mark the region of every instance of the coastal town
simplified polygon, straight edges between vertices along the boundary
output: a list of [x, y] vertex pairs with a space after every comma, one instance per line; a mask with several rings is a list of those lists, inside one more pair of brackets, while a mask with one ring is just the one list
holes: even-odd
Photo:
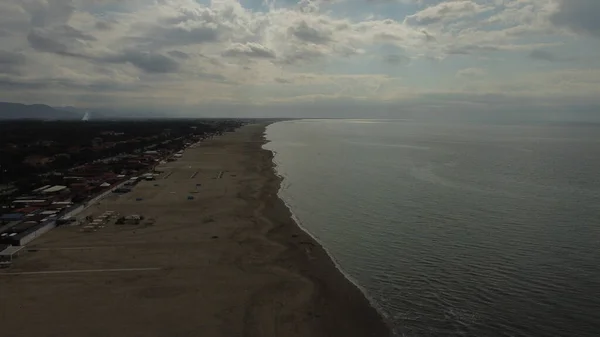
[[[181, 121], [171, 121], [165, 122], [152, 121], [79, 123], [72, 125], [67, 122], [21, 122], [4, 124], [3, 130], [12, 132], [3, 134], [2, 153], [2, 187], [0, 193], [0, 267], [10, 267], [30, 242], [58, 226], [78, 226], [82, 232], [93, 230], [104, 221], [79, 216], [84, 210], [108, 195], [129, 193], [141, 180], [152, 181], [164, 173], [156, 169], [158, 165], [179, 160], [186, 148], [224, 132], [233, 131], [246, 122], [237, 120]], [[37, 130], [35, 134], [27, 135], [33, 130]]]

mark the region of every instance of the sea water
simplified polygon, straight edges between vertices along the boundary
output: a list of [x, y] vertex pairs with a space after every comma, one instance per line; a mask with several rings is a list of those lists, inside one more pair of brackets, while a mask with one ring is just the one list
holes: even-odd
[[600, 336], [600, 124], [441, 123], [405, 120], [300, 120], [275, 123], [267, 128], [268, 149], [274, 151], [278, 174], [284, 177], [280, 194], [302, 226], [322, 243], [345, 273], [361, 287], [379, 310], [386, 316], [398, 336]]

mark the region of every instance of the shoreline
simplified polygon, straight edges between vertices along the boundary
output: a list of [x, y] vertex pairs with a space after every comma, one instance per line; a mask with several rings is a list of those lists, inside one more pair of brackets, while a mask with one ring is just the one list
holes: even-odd
[[[300, 230], [308, 235], [325, 253], [331, 261], [335, 268], [342, 274], [344, 278], [360, 291], [363, 297], [365, 297], [370, 306], [376, 311], [388, 329], [388, 333], [384, 336], [395, 336], [395, 331], [392, 327], [391, 323], [388, 318], [384, 313], [378, 303], [368, 295], [367, 290], [359, 284], [357, 280], [344, 270], [338, 261], [325, 245], [307, 229], [293, 211], [292, 207], [278, 194], [278, 196], [291, 214], [291, 218], [294, 223]], [[286, 178], [281, 177], [281, 181]]]
[[[275, 154], [271, 150], [265, 149], [264, 145], [270, 142], [266, 136], [267, 123], [262, 134], [261, 150], [267, 152], [268, 160], [272, 177], [266, 185], [267, 202], [272, 210], [264, 212], [266, 217], [270, 217], [276, 221], [281, 221], [291, 228], [296, 228], [303, 234], [293, 234], [298, 236], [296, 242], [290, 244], [286, 238], [274, 228], [275, 231], [267, 233], [267, 237], [279, 242], [288, 244], [288, 248], [297, 252], [302, 250], [300, 245], [304, 244], [311, 247], [309, 251], [305, 251], [308, 258], [312, 256], [313, 260], [301, 261], [312, 266], [303, 270], [303, 266], [298, 266], [299, 271], [319, 284], [322, 289], [318, 290], [324, 296], [317, 303], [325, 309], [331, 310], [331, 304], [327, 304], [328, 298], [337, 300], [333, 307], [338, 306], [342, 312], [350, 309], [349, 315], [345, 319], [362, 321], [366, 329], [356, 334], [349, 333], [339, 336], [391, 336], [391, 330], [387, 323], [383, 314], [376, 309], [375, 303], [370, 300], [359, 284], [343, 271], [335, 259], [327, 250], [295, 217], [290, 207], [279, 195], [281, 184], [284, 179], [277, 171], [277, 166], [274, 161]], [[340, 324], [325, 318], [324, 330], [327, 336], [336, 336], [341, 332], [337, 330]], [[280, 209], [285, 207], [285, 211]]]

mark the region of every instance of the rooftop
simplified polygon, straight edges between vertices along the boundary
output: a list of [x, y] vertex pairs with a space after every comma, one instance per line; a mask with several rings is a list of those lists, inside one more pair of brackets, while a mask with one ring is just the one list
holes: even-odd
[[66, 189], [68, 187], [60, 185], [56, 185], [43, 190], [41, 193], [45, 193], [43, 194], [49, 193], [53, 193], [61, 191]]
[[46, 200], [42, 199], [16, 199], [18, 200], [14, 200], [13, 203], [21, 203], [25, 204], [32, 203], [43, 203], [47, 202]]
[[4, 214], [0, 216], [0, 219], [6, 221], [10, 221], [19, 220], [23, 218], [25, 214], [21, 213], [7, 213], [9, 214]]
[[32, 191], [36, 193], [39, 192], [40, 192], [52, 186], [50, 185], [46, 185], [44, 186], [43, 186]]
[[24, 246], [7, 246], [4, 250], [0, 251], [0, 256], [12, 256], [24, 248]]

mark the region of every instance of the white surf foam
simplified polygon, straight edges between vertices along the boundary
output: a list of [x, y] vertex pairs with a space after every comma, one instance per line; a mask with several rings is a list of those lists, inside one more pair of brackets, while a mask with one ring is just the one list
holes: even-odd
[[267, 144], [272, 142], [267, 136], [267, 131], [265, 131], [264, 136], [266, 143], [262, 145], [262, 149], [269, 151], [274, 155], [272, 160], [273, 164], [274, 174], [280, 178], [281, 180], [280, 186], [278, 192], [278, 197], [284, 204], [290, 213], [292, 219], [300, 229], [308, 235], [319, 244], [331, 260], [338, 271], [362, 293], [372, 307], [379, 313], [390, 328], [393, 336], [398, 336], [398, 334], [391, 323], [391, 318], [383, 309], [383, 308], [354, 277], [345, 271], [331, 252], [327, 248], [325, 244], [314, 235], [303, 225], [301, 220], [297, 217], [289, 203], [281, 193], [289, 186], [285, 184], [286, 178], [280, 171], [279, 166], [274, 158], [277, 154], [276, 151], [265, 147]]

